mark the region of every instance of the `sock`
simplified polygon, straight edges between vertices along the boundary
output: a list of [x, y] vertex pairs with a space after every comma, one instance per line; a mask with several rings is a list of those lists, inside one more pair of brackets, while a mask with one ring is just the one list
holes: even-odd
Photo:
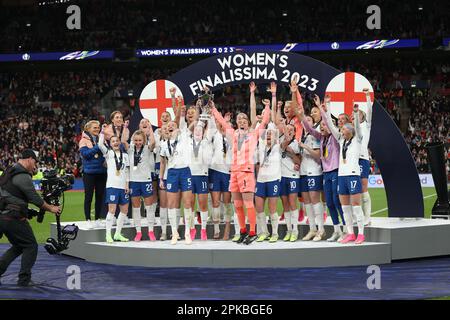
[[111, 237], [111, 231], [113, 222], [114, 214], [115, 213], [108, 212], [106, 219], [106, 235]]
[[299, 230], [298, 229], [298, 221], [299, 213], [297, 209], [293, 209], [295, 210], [290, 211], [290, 215], [292, 226], [292, 232], [294, 235], [298, 235]]
[[268, 234], [268, 232], [266, 233], [266, 231], [264, 227], [265, 221], [265, 213], [263, 212], [259, 212], [261, 213], [258, 213], [256, 218], [257, 220], [257, 234], [260, 235], [263, 233], [264, 233]]
[[141, 233], [141, 223], [140, 208], [132, 208], [132, 215], [135, 227], [137, 232], [140, 233]]
[[279, 217], [277, 212], [274, 213], [270, 215], [272, 230], [272, 236], [277, 236], [278, 234], [278, 223]]
[[[202, 212], [200, 213], [201, 217], [201, 227], [202, 229], [206, 229], [208, 217], [208, 211], [204, 212]], [[217, 225], [218, 227], [218, 224]]]
[[146, 206], [146, 211], [148, 226], [148, 231], [154, 231], [155, 217], [156, 204], [153, 204], [149, 206]]
[[347, 229], [347, 233], [352, 234], [354, 234], [353, 225], [353, 213], [352, 206], [348, 205], [342, 205], [343, 213], [344, 211], [344, 216], [346, 223]]
[[235, 231], [235, 234], [239, 234], [240, 232], [240, 228], [237, 215], [235, 211], [234, 216], [234, 223], [233, 223]]
[[339, 233], [341, 233], [341, 229], [339, 225], [334, 225], [334, 232]]
[[166, 208], [160, 208], [160, 221], [162, 233], [166, 233], [167, 226], [168, 214], [168, 209]]
[[117, 220], [117, 226], [115, 234], [116, 234], [120, 235], [121, 233], [122, 228], [126, 218], [126, 213], [121, 213], [123, 212], [119, 213], [119, 216]]
[[168, 215], [169, 221], [171, 228], [172, 235], [176, 234], [178, 227], [177, 229], [179, 219], [177, 217], [177, 209], [168, 209]]
[[252, 236], [256, 234], [256, 211], [254, 207], [248, 207], [247, 209], [247, 213], [250, 226], [250, 230], [249, 235]]
[[310, 204], [304, 204], [306, 213], [307, 216], [309, 221], [310, 231], [317, 231], [317, 229], [315, 221], [315, 217], [312, 205]]
[[179, 223], [181, 216], [181, 212], [179, 208], [175, 209], [176, 211], [176, 225], [177, 231], [179, 227]]
[[357, 219], [358, 230], [358, 234], [360, 235], [364, 235], [364, 214], [362, 209], [361, 206], [352, 206], [353, 213], [354, 213]]
[[364, 216], [366, 220], [369, 220], [371, 215], [371, 198], [369, 192], [366, 192], [362, 193], [362, 209], [364, 213]]
[[322, 202], [318, 202], [317, 204], [312, 205], [318, 227], [319, 232], [325, 231], [324, 230], [324, 221], [323, 216], [324, 210]]
[[240, 229], [240, 233], [246, 233], [247, 231], [246, 225], [245, 222], [245, 215], [244, 208], [242, 207], [236, 207], [236, 213], [238, 220]]
[[[216, 234], [220, 232], [219, 221], [220, 223], [220, 207], [216, 207], [218, 208], [213, 208], [212, 214], [212, 218], [214, 226], [214, 233]], [[202, 223], [203, 221], [203, 216], [202, 218]]]
[[221, 200], [220, 202], [220, 213], [219, 220], [221, 217], [225, 217], [225, 207], [223, 202]]
[[233, 214], [233, 212], [231, 203], [227, 203], [229, 204], [225, 204], [225, 210], [226, 208], [225, 217], [225, 222], [229, 222], [231, 221], [231, 217]]
[[190, 209], [184, 208], [184, 212], [185, 230], [185, 235], [189, 235], [190, 237], [190, 228], [194, 226], [192, 224], [191, 226], [192, 216], [192, 209]]
[[292, 232], [292, 228], [291, 213], [290, 211], [285, 211], [284, 214], [285, 219], [284, 219], [286, 224], [287, 230], [287, 232]]

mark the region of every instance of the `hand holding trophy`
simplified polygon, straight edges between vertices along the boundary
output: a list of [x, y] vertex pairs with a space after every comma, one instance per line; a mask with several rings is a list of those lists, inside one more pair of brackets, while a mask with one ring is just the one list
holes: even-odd
[[210, 93], [210, 92], [209, 88], [205, 86], [203, 91], [198, 95], [198, 99], [197, 104], [201, 110], [202, 111], [198, 120], [204, 122], [205, 127], [207, 123], [211, 116], [211, 103], [209, 102], [213, 102], [214, 94]]

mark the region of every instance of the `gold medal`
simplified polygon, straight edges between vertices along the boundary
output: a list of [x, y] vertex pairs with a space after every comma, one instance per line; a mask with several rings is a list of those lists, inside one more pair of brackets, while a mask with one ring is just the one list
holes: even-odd
[[133, 166], [133, 170], [136, 171], [137, 170], [137, 166]]
[[116, 176], [120, 176], [120, 170], [116, 170]]
[[343, 163], [346, 164], [347, 163], [346, 159], [343, 159]]
[[97, 159], [99, 156], [98, 154], [95, 154], [94, 157], [95, 158]]

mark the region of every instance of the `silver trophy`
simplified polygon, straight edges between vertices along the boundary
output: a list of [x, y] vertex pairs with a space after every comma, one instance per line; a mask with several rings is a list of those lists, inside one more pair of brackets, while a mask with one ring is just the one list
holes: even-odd
[[211, 116], [211, 103], [210, 103], [214, 98], [214, 94], [210, 93], [209, 89], [205, 88], [198, 96], [197, 104], [198, 106], [201, 110], [202, 111], [199, 117], [199, 121], [203, 121], [205, 126], [206, 125]]

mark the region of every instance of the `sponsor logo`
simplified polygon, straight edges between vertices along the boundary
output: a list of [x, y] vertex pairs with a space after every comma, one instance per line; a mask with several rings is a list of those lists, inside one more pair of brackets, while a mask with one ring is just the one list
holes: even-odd
[[340, 45], [338, 44], [340, 43], [334, 42], [331, 44], [331, 48], [334, 50], [335, 50], [339, 49]]
[[400, 41], [399, 39], [396, 39], [392, 40], [375, 40], [368, 42], [365, 43], [357, 47], [356, 49], [378, 49], [393, 45]]
[[59, 60], [80, 60], [97, 55], [100, 51], [74, 51], [76, 52], [72, 52], [59, 58]]
[[27, 53], [26, 53], [22, 55], [22, 60], [26, 61], [30, 60], [31, 56]]

